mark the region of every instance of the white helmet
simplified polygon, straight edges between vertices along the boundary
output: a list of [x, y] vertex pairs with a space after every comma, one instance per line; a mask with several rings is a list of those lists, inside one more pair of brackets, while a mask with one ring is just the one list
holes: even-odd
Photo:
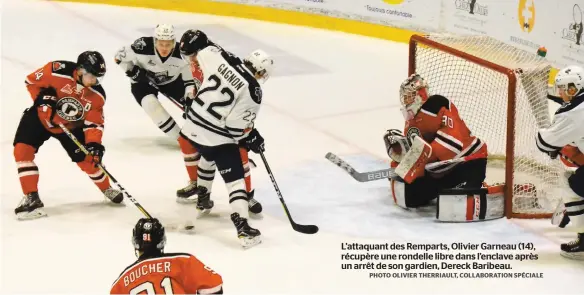
[[400, 84], [400, 98], [401, 110], [402, 114], [406, 120], [410, 120], [414, 118], [428, 98], [428, 85], [426, 81], [418, 74], [413, 74]]
[[253, 68], [255, 69], [257, 74], [261, 75], [262, 83], [266, 81], [269, 77], [273, 69], [274, 62], [271, 56], [262, 50], [259, 49], [252, 52], [245, 60], [250, 63]]
[[555, 87], [559, 89], [563, 89], [568, 96], [572, 97], [578, 94], [584, 87], [584, 69], [579, 66], [568, 66], [568, 67], [561, 69], [558, 73], [555, 78]]
[[167, 24], [158, 24], [155, 29], [154, 32], [154, 38], [157, 40], [175, 40], [175, 34], [173, 25]]

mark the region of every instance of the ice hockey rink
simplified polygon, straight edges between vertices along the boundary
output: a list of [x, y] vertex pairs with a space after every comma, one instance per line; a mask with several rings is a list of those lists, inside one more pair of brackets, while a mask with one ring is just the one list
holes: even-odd
[[[259, 166], [251, 171], [257, 199], [264, 205], [263, 218], [249, 221], [263, 233], [263, 244], [244, 251], [237, 242], [223, 181], [217, 176], [213, 192], [216, 215], [195, 221], [196, 231], [190, 234], [168, 229], [166, 252], [191, 252], [223, 276], [225, 292], [232, 294], [523, 294], [581, 294], [584, 263], [561, 258], [558, 245], [576, 237], [570, 229], [561, 230], [553, 227], [548, 220], [498, 220], [480, 223], [446, 224], [435, 222], [433, 209], [407, 212], [394, 206], [388, 195], [388, 181], [358, 183], [323, 157], [328, 151], [344, 157], [361, 170], [385, 167], [387, 160], [381, 135], [389, 128], [403, 128], [403, 119], [399, 111], [398, 88], [407, 73], [407, 48], [404, 44], [335, 32], [225, 17], [81, 4], [20, 0], [6, 1], [2, 4], [1, 138], [2, 160], [1, 209], [1, 293], [56, 294], [106, 294], [119, 273], [136, 258], [130, 241], [133, 225], [142, 215], [127, 199], [125, 208], [106, 205], [101, 193], [67, 156], [56, 140], [49, 140], [40, 150], [35, 160], [41, 172], [39, 189], [49, 217], [25, 222], [16, 221], [13, 211], [22, 197], [12, 153], [12, 140], [22, 111], [32, 103], [23, 83], [25, 76], [51, 60], [75, 60], [83, 50], [99, 50], [106, 58], [108, 70], [103, 83], [107, 95], [104, 164], [125, 188], [153, 215], [171, 225], [195, 218], [195, 207], [175, 203], [175, 191], [188, 181], [179, 148], [158, 131], [130, 94], [129, 80], [112, 60], [116, 50], [141, 36], [150, 35], [155, 23], [173, 23], [181, 35], [186, 28], [200, 28], [225, 48], [241, 56], [260, 47], [275, 57], [277, 71], [264, 86], [264, 100], [256, 125], [266, 140], [266, 156], [293, 216], [298, 223], [319, 225], [321, 231], [315, 235], [303, 235], [292, 230], [259, 156], [250, 155]], [[425, 279], [369, 278], [369, 270], [342, 270], [341, 243], [368, 243], [515, 243], [522, 242], [535, 244], [538, 260], [510, 261], [514, 272], [544, 273], [541, 279]]]

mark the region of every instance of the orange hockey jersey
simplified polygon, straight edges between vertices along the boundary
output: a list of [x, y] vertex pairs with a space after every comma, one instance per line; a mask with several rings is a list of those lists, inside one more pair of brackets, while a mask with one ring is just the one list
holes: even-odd
[[[63, 123], [68, 129], [83, 128], [85, 135], [85, 142], [96, 142], [101, 143], [104, 123], [103, 109], [106, 97], [104, 89], [99, 85], [88, 87], [84, 87], [76, 82], [76, 63], [68, 61], [54, 61], [48, 63], [43, 67], [28, 75], [25, 81], [26, 86], [34, 102], [43, 88], [53, 87], [57, 93], [56, 111], [49, 107], [41, 106], [37, 107], [37, 111], [40, 121], [46, 129], [53, 133], [63, 133], [57, 124]], [[52, 111], [56, 112], [53, 119], [54, 124], [50, 123], [50, 119]]]
[[[478, 152], [487, 154], [487, 146], [478, 138], [472, 135], [471, 132], [460, 116], [456, 107], [453, 103], [443, 96], [439, 95], [433, 95], [428, 98], [414, 118], [406, 122], [404, 133], [410, 142], [415, 134], [422, 137], [432, 148], [432, 155], [428, 163], [447, 160], [471, 155]], [[453, 168], [456, 164], [449, 164], [441, 165], [430, 170], [429, 172], [441, 174]]]
[[191, 71], [195, 82], [195, 96], [203, 81], [204, 77], [203, 73], [201, 69], [198, 65], [197, 63], [193, 62], [190, 63], [191, 67]]
[[222, 291], [222, 277], [197, 259], [193, 255], [184, 253], [166, 253], [161, 256], [142, 258], [138, 260], [123, 271], [113, 285], [109, 294], [213, 294]]

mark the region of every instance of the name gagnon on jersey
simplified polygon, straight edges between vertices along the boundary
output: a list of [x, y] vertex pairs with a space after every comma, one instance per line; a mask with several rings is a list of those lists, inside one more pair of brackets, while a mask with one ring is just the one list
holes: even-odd
[[72, 97], [64, 97], [57, 101], [56, 106], [57, 114], [62, 118], [68, 121], [74, 122], [75, 121], [81, 120], [84, 116], [85, 111], [89, 111], [91, 108], [91, 104], [86, 104], [85, 107], [76, 99]]
[[240, 79], [238, 74], [230, 70], [229, 66], [225, 64], [220, 64], [218, 68], [218, 73], [224, 77], [228, 83], [230, 83], [235, 89], [239, 91], [241, 88], [245, 86], [245, 83]]

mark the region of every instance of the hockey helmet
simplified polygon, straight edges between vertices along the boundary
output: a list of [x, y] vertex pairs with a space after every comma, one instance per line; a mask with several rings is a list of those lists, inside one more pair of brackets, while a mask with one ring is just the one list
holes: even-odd
[[132, 240], [134, 247], [137, 256], [139, 256], [138, 252], [143, 252], [158, 251], [163, 252], [165, 246], [166, 240], [165, 230], [163, 226], [158, 219], [154, 218], [141, 218], [136, 224], [133, 230], [133, 236]]
[[427, 85], [426, 81], [418, 74], [414, 74], [409, 77], [401, 84], [400, 89], [400, 102], [402, 107], [401, 110], [403, 115], [406, 120], [412, 119], [418, 112], [424, 103], [428, 98]]
[[569, 66], [560, 70], [555, 78], [555, 87], [564, 92], [568, 97], [572, 97], [577, 95], [583, 90], [584, 86], [584, 70], [582, 67], [573, 65], [574, 66]]
[[249, 56], [244, 59], [244, 62], [252, 72], [257, 77], [259, 81], [263, 83], [268, 80], [272, 72], [274, 63], [272, 57], [268, 55], [265, 51], [259, 49], [252, 52]]
[[169, 24], [158, 24], [155, 29], [154, 32], [154, 38], [157, 40], [175, 40], [175, 37], [174, 26]]
[[209, 45], [210, 45], [209, 39], [205, 33], [199, 30], [192, 30], [192, 29], [185, 32], [182, 36], [180, 42], [180, 51], [183, 56], [191, 56], [195, 54]]
[[97, 84], [101, 83], [101, 78], [103, 78], [106, 72], [106, 65], [105, 61], [103, 57], [99, 52], [95, 51], [85, 51], [78, 56], [77, 63], [77, 69], [83, 69], [85, 72], [94, 76], [97, 78]]

